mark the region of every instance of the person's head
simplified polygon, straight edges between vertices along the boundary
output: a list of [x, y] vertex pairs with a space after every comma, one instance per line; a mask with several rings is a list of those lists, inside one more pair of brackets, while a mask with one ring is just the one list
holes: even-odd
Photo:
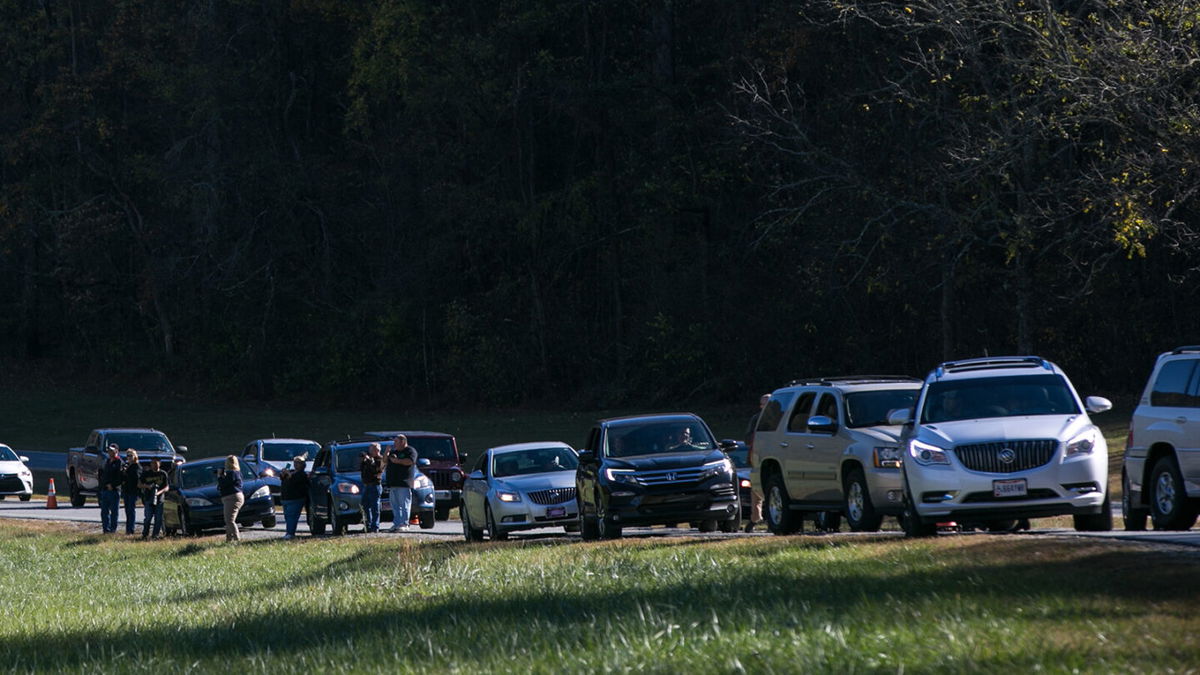
[[765, 407], [769, 401], [771, 396], [768, 392], [768, 394], [763, 394], [760, 398], [760, 409], [766, 408]]
[[115, 443], [111, 443], [107, 448], [107, 453], [110, 458], [115, 459], [119, 459], [119, 446]]
[[159, 459], [155, 458], [150, 460], [149, 464], [150, 470], [155, 471], [160, 470], [161, 464]]
[[293, 466], [296, 471], [304, 471], [306, 464], [306, 460], [304, 456], [297, 456], [293, 458]]
[[692, 433], [690, 427], [684, 427], [677, 432], [677, 440], [679, 444], [690, 444], [692, 439]]
[[236, 455], [228, 455], [225, 460], [225, 469], [228, 471], [233, 471], [235, 472], [240, 471], [240, 467], [238, 459]]
[[381, 452], [381, 445], [378, 443], [371, 443], [368, 448], [368, 454], [372, 457], [378, 457]]
[[393, 448], [396, 450], [402, 450], [407, 448], [408, 443], [406, 435], [400, 434], [395, 437], [393, 441]]
[[138, 454], [136, 450], [132, 448], [128, 448], [126, 451], [126, 461], [130, 463], [136, 463], [138, 460]]

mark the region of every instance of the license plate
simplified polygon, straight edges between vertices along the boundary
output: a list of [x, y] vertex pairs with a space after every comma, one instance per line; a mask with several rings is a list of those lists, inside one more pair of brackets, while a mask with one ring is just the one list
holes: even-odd
[[1014, 479], [1012, 480], [997, 480], [993, 481], [993, 486], [994, 496], [998, 498], [1011, 497], [1021, 497], [1027, 495], [1027, 479]]
[[549, 518], [560, 518], [565, 517], [566, 512], [565, 507], [551, 507], [546, 509], [546, 516]]

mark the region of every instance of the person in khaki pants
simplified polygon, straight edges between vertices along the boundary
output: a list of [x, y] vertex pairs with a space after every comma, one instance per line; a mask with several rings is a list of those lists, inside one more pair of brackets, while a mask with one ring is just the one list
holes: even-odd
[[240, 542], [240, 534], [236, 519], [245, 499], [242, 489], [242, 477], [239, 462], [235, 455], [228, 455], [225, 461], [225, 468], [218, 471], [218, 489], [222, 500], [227, 542]]
[[[763, 518], [763, 512], [762, 507], [764, 499], [760, 485], [751, 485], [751, 504], [750, 517], [744, 529], [745, 532], [752, 532], [757, 525]], [[770, 393], [760, 396], [759, 409], [750, 420], [746, 431], [745, 442], [749, 448], [748, 461], [753, 465], [754, 450], [753, 443], [756, 429], [763, 410], [770, 399]]]

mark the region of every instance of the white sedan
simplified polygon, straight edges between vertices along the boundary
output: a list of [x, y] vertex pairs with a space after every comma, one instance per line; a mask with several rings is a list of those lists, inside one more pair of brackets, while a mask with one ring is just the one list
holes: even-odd
[[27, 457], [17, 455], [9, 446], [0, 444], [0, 500], [9, 495], [18, 495], [21, 501], [30, 501], [33, 491], [33, 478], [31, 472], [25, 463], [29, 461]]
[[511, 531], [559, 526], [570, 532], [578, 529], [578, 509], [576, 500], [575, 473], [578, 463], [576, 451], [562, 442], [533, 442], [501, 446], [486, 450], [476, 461], [464, 484], [461, 513], [464, 535], [467, 541], [481, 541], [485, 530], [491, 540], [505, 540]]

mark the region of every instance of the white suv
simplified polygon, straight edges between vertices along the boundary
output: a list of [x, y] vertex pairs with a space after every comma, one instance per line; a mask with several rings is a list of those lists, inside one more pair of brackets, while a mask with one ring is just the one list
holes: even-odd
[[765, 494], [764, 514], [769, 529], [776, 534], [790, 534], [800, 529], [804, 512], [814, 513], [819, 529], [838, 529], [843, 512], [852, 531], [876, 531], [885, 515], [899, 515], [902, 508], [900, 476], [899, 427], [887, 423], [890, 411], [911, 408], [922, 384], [914, 378], [885, 376], [854, 376], [796, 381], [773, 392], [758, 421], [753, 440], [751, 481]]
[[1157, 530], [1189, 529], [1195, 521], [1200, 507], [1200, 367], [1200, 346], [1187, 346], [1159, 355], [1131, 421], [1122, 471], [1124, 521], [1126, 530], [1144, 530], [1148, 514]]
[[934, 535], [938, 522], [959, 521], [997, 531], [1011, 529], [1017, 519], [1072, 514], [1076, 531], [1111, 530], [1112, 518], [1107, 484], [1108, 460], [1106, 440], [1087, 414], [1103, 412], [1113, 407], [1107, 399], [1093, 396], [1082, 402], [1065, 374], [1053, 363], [1033, 357], [992, 357], [944, 363], [927, 376], [914, 410], [897, 411], [888, 421], [903, 425], [904, 528], [909, 537]]

